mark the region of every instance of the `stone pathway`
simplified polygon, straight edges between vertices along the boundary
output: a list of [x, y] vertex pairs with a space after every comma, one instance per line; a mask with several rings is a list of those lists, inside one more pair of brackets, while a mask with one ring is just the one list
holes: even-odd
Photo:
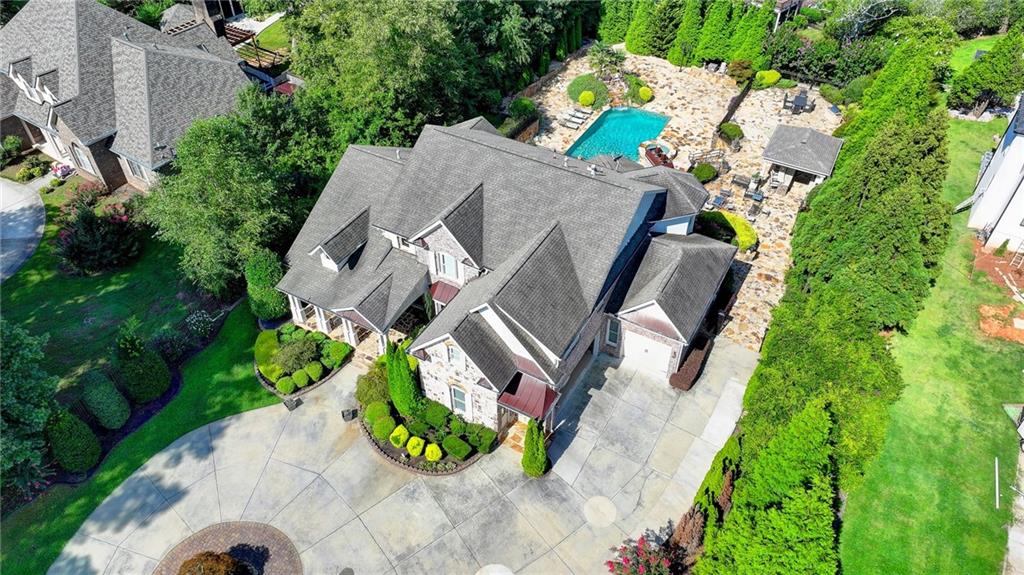
[[5, 179], [0, 179], [0, 280], [5, 280], [15, 273], [34, 252], [43, 234], [45, 223], [45, 208], [39, 195], [38, 190], [53, 178], [49, 173], [25, 184]]
[[596, 363], [567, 401], [563, 422], [552, 448], [553, 470], [540, 479], [528, 479], [521, 471], [519, 454], [503, 446], [462, 473], [444, 477], [423, 477], [391, 465], [374, 453], [354, 423], [342, 422], [340, 407], [353, 405], [354, 382], [361, 370], [350, 365], [304, 399], [306, 403], [292, 413], [277, 405], [241, 414], [208, 424], [178, 439], [135, 472], [94, 511], [49, 570], [49, 574], [152, 573], [160, 559], [179, 542], [211, 525], [237, 520], [266, 523], [285, 533], [298, 549], [305, 573], [338, 573], [347, 568], [357, 574], [600, 573], [612, 547], [646, 527], [659, 528], [687, 509], [718, 448], [727, 440], [739, 415], [746, 382], [756, 362], [756, 355], [726, 340], [718, 340], [702, 380], [690, 392], [678, 393], [637, 368], [618, 367], [605, 360]]

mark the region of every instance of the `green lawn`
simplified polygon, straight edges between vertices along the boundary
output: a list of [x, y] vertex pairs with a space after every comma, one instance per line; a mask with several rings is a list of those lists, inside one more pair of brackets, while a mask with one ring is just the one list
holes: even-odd
[[257, 35], [256, 39], [260, 47], [274, 51], [283, 51], [288, 52], [290, 49], [290, 38], [285, 29], [283, 21], [279, 19]]
[[[1000, 404], [1024, 400], [1020, 371], [1024, 363], [1024, 347], [987, 338], [978, 333], [978, 306], [983, 303], [1005, 304], [1011, 301], [981, 273], [971, 279], [972, 232], [965, 228], [966, 212], [953, 217], [953, 235], [941, 275], [908, 335], [893, 338], [894, 353], [907, 387], [894, 408], [883, 451], [867, 471], [864, 484], [848, 498], [841, 537], [842, 570], [847, 574], [934, 574], [999, 573], [1007, 543], [1005, 525], [1010, 519], [1011, 492], [1004, 487], [1013, 480], [1018, 448], [1016, 432]], [[944, 194], [952, 206], [972, 193], [981, 154], [992, 146], [992, 135], [1004, 131], [1007, 121], [1000, 119], [986, 124], [953, 120], [950, 129], [950, 167]], [[993, 458], [999, 457], [1003, 492], [1001, 511], [993, 507]]]
[[36, 575], [44, 573], [85, 519], [115, 488], [150, 457], [184, 434], [214, 420], [245, 411], [273, 404], [279, 401], [258, 383], [253, 372], [253, 344], [259, 328], [244, 301], [230, 314], [214, 342], [184, 366], [182, 390], [164, 409], [115, 447], [90, 480], [76, 487], [58, 486], [4, 520], [0, 529], [0, 569], [6, 575]]
[[181, 278], [177, 263], [177, 252], [167, 243], [147, 239], [140, 259], [130, 266], [114, 272], [85, 277], [68, 276], [58, 271], [59, 259], [55, 252], [53, 242], [58, 230], [55, 220], [71, 186], [67, 184], [43, 196], [48, 218], [44, 235], [34, 255], [10, 278], [4, 282], [0, 300], [4, 318], [34, 334], [49, 333], [51, 338], [45, 350], [49, 371], [61, 377], [61, 388], [67, 388], [73, 381], [75, 375], [108, 360], [118, 325], [127, 317], [135, 314], [142, 322], [141, 332], [147, 337], [162, 327], [173, 325], [185, 317], [188, 303], [197, 297], [194, 289]]
[[950, 66], [954, 71], [959, 72], [966, 68], [973, 61], [976, 50], [991, 50], [992, 46], [1004, 35], [992, 35], [964, 41], [954, 50], [950, 60]]

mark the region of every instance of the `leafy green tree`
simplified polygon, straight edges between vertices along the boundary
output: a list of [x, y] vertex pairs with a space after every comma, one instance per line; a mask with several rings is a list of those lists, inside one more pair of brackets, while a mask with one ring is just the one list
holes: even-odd
[[274, 252], [266, 248], [257, 248], [250, 257], [245, 266], [245, 276], [250, 308], [256, 317], [264, 320], [277, 318], [286, 314], [289, 308], [287, 299], [282, 293], [274, 288], [284, 275], [279, 258]]
[[951, 24], [958, 34], [964, 36], [968, 36], [976, 33], [980, 31], [982, 27], [982, 2], [979, 0], [944, 0], [942, 3], [942, 15], [945, 20]]
[[181, 265], [183, 272], [203, 289], [214, 294], [225, 294], [233, 282], [241, 277], [244, 264], [256, 249], [272, 241], [287, 219], [284, 211], [278, 204], [278, 176], [260, 162], [251, 161], [261, 154], [238, 123], [227, 117], [214, 117], [194, 122], [179, 142], [173, 164], [174, 172], [164, 177], [143, 204], [144, 217], [157, 228], [158, 236], [182, 248]]
[[407, 417], [412, 414], [422, 400], [422, 396], [404, 351], [389, 341], [386, 359], [388, 386], [391, 400], [400, 414]]
[[524, 471], [529, 477], [540, 477], [546, 472], [548, 461], [543, 435], [536, 420], [531, 418], [528, 424], [527, 431], [525, 436], [521, 463]]
[[694, 51], [698, 45], [701, 29], [703, 0], [687, 0], [681, 23], [677, 31], [676, 36], [666, 56], [671, 63], [678, 66], [682, 66], [692, 63]]
[[43, 348], [49, 336], [32, 336], [23, 328], [11, 325], [0, 318], [0, 371], [4, 381], [0, 388], [0, 434], [4, 438], [0, 445], [0, 475], [3, 479], [3, 488], [16, 488], [23, 493], [30, 493], [33, 484], [45, 476], [42, 459], [45, 452], [44, 429], [56, 404], [54, 399], [57, 389], [57, 378], [47, 373], [40, 364], [44, 356]]
[[633, 0], [601, 0], [600, 22], [598, 28], [598, 36], [601, 41], [611, 44], [615, 44], [624, 41], [632, 16]]
[[992, 50], [971, 63], [967, 69], [953, 79], [950, 87], [949, 100], [950, 106], [963, 109], [973, 108], [979, 116], [989, 105], [1011, 105], [1018, 94], [1024, 89], [1024, 35], [1021, 31], [1021, 26], [1017, 26], [995, 44]]
[[729, 57], [729, 16], [732, 5], [730, 0], [712, 0], [702, 28], [701, 27], [699, 39], [693, 53], [693, 63], [698, 64], [714, 61], [726, 61]]
[[644, 55], [649, 55], [653, 54], [654, 29], [658, 24], [654, 19], [655, 5], [654, 0], [637, 0], [634, 4], [633, 13], [625, 39], [626, 49], [633, 54]]
[[682, 19], [685, 7], [685, 0], [660, 0], [656, 5], [652, 15], [651, 50], [652, 55], [664, 58], [671, 48]]
[[608, 44], [602, 41], [595, 41], [588, 50], [588, 62], [600, 78], [607, 78], [620, 72], [622, 64], [625, 60], [625, 55], [622, 51], [614, 49]]

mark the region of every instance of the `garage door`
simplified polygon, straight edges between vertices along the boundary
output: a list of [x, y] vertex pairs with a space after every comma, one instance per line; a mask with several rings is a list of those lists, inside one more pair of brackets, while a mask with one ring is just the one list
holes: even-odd
[[668, 345], [653, 340], [641, 334], [629, 331], [623, 331], [623, 363], [661, 374], [667, 373], [672, 352], [672, 348]]

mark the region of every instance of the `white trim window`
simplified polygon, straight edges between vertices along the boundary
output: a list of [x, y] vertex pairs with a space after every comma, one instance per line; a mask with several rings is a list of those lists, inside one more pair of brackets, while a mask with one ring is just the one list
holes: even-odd
[[125, 158], [125, 160], [129, 168], [131, 175], [137, 179], [141, 180], [148, 183], [149, 181], [145, 171], [139, 163], [131, 159]]
[[441, 252], [435, 252], [434, 256], [435, 262], [435, 268], [438, 274], [447, 277], [454, 279], [458, 279], [458, 262], [452, 255]]
[[71, 150], [78, 167], [91, 173], [95, 173], [91, 162], [85, 152], [77, 143], [71, 142]]
[[455, 387], [451, 387], [452, 410], [459, 413], [466, 413], [467, 409], [467, 397], [465, 393], [461, 388]]
[[611, 346], [618, 347], [621, 335], [621, 325], [619, 319], [611, 318], [608, 322], [606, 334], [606, 343]]
[[449, 345], [447, 348], [448, 361], [450, 365], [460, 367], [464, 365], [464, 357], [461, 351], [458, 346], [454, 345]]

